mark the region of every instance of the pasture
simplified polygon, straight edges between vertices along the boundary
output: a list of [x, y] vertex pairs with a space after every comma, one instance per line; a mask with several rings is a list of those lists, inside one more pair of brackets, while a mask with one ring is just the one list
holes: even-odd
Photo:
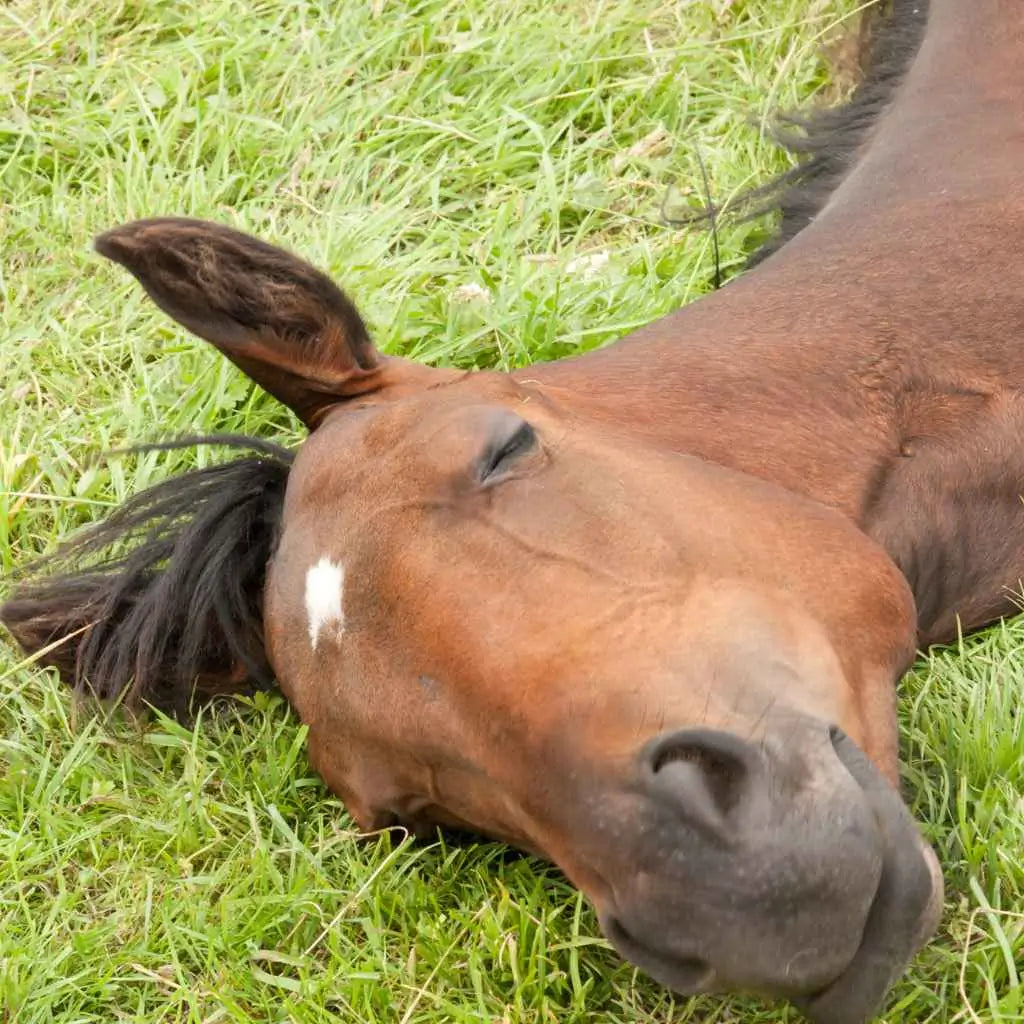
[[[209, 349], [159, 314], [125, 275], [90, 253], [92, 235], [130, 218], [175, 213], [221, 220], [298, 251], [338, 279], [366, 313], [382, 350], [446, 366], [512, 368], [597, 347], [709, 290], [715, 271], [709, 233], [666, 227], [661, 213], [700, 208], [700, 156], [719, 204], [787, 165], [764, 135], [772, 112], [838, 99], [849, 84], [850, 52], [838, 43], [858, 10], [851, 0], [520, 2], [181, 3], [13, 2], [0, 9], [0, 218], [0, 370], [5, 428], [0, 436], [0, 562], [4, 575], [140, 488], [220, 453], [194, 450], [95, 459], [102, 450], [183, 433], [242, 432], [297, 444], [299, 424]], [[136, 722], [71, 705], [56, 680], [0, 649], [0, 1020], [77, 1021], [683, 1022], [796, 1020], [796, 1013], [741, 999], [675, 1000], [611, 953], [585, 903], [551, 868], [493, 845], [401, 844], [386, 836], [359, 843], [349, 818], [307, 767], [301, 729], [280, 700], [266, 696], [217, 709], [188, 729], [162, 718]], [[923, 657], [900, 691], [905, 789], [945, 869], [948, 903], [940, 932], [891, 995], [887, 1022], [1024, 1021], [1024, 821], [1023, 620]], [[718, 234], [723, 275], [735, 274], [769, 226], [725, 221]]]

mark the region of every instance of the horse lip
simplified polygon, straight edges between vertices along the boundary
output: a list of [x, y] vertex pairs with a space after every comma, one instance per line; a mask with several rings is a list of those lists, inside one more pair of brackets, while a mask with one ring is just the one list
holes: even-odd
[[837, 755], [863, 791], [874, 814], [884, 846], [882, 875], [866, 920], [858, 950], [844, 972], [818, 993], [793, 1000], [813, 1024], [864, 1024], [877, 1012], [888, 990], [916, 952], [933, 933], [941, 913], [943, 889], [937, 858], [918, 833], [917, 826], [900, 798], [852, 741], [838, 730], [833, 730], [832, 739]]
[[682, 958], [674, 958], [658, 952], [631, 933], [618, 918], [610, 915], [601, 919], [602, 930], [622, 956], [633, 964], [639, 967], [657, 981], [677, 993], [685, 995], [695, 995], [713, 991], [718, 976], [713, 968], [701, 961]]

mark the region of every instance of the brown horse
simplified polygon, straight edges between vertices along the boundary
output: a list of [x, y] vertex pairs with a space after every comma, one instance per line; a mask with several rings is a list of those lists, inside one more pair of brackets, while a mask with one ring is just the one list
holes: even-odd
[[603, 928], [621, 953], [679, 992], [740, 988], [791, 997], [815, 1022], [864, 1022], [936, 923], [943, 888], [937, 866], [898, 797], [894, 685], [920, 645], [943, 640], [1012, 611], [1008, 590], [1024, 573], [1024, 409], [1016, 382], [1024, 304], [1024, 114], [1024, 7], [1012, 0], [899, 0], [876, 41], [874, 66], [849, 105], [810, 122], [804, 165], [784, 181], [782, 232], [750, 274], [601, 352], [512, 374], [462, 373], [380, 356], [352, 304], [327, 278], [293, 256], [221, 226], [179, 219], [138, 221], [100, 237], [98, 251], [126, 266], [166, 312], [221, 351], [302, 418], [312, 433], [294, 458], [273, 446], [145, 491], [67, 552], [76, 565], [17, 591], [1, 615], [17, 639], [81, 687], [186, 712], [192, 700], [276, 679], [309, 728], [310, 759], [363, 827], [453, 825], [484, 832], [549, 857], [595, 902]]

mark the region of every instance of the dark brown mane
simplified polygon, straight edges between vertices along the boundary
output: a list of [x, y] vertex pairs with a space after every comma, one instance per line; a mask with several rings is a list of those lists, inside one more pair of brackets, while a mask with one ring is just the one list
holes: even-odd
[[24, 650], [36, 651], [39, 664], [55, 667], [74, 688], [106, 699], [126, 697], [129, 703], [144, 702], [186, 720], [193, 700], [209, 699], [225, 689], [223, 679], [255, 689], [274, 685], [263, 642], [262, 584], [278, 531], [292, 453], [272, 443], [247, 437], [223, 435], [187, 438], [133, 450], [183, 448], [204, 443], [246, 451], [247, 455], [170, 478], [134, 495], [109, 516], [61, 546], [56, 553], [26, 567], [33, 580], [21, 583], [0, 609], [0, 618]]
[[929, 0], [891, 0], [872, 31], [864, 64], [865, 74], [846, 103], [825, 109], [782, 115], [777, 120], [776, 141], [799, 159], [797, 165], [765, 185], [752, 191], [741, 200], [741, 213], [746, 218], [777, 211], [782, 215], [778, 230], [748, 259], [748, 267], [756, 265], [787, 243], [814, 218], [851, 168], [873, 125], [877, 122], [920, 47], [927, 19]]

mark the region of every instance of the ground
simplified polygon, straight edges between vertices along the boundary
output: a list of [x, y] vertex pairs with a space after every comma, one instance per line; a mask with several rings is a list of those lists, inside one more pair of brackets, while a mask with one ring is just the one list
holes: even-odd
[[[298, 443], [298, 424], [217, 355], [154, 309], [127, 275], [89, 251], [93, 234], [134, 217], [175, 213], [216, 218], [294, 248], [335, 275], [358, 302], [383, 349], [446, 365], [511, 367], [600, 345], [707, 291], [713, 278], [712, 242], [705, 230], [667, 228], [662, 215], [700, 205], [699, 155], [718, 203], [786, 166], [763, 132], [772, 112], [835, 98], [849, 73], [849, 49], [836, 44], [855, 12], [855, 0], [459, 0], [289, 1], [10, 0], [0, 8], [0, 409], [0, 571], [4, 574], [141, 487], [217, 452], [95, 459], [101, 450], [188, 431], [240, 431]], [[674, 999], [619, 960], [601, 939], [591, 911], [555, 870], [487, 843], [457, 848], [357, 841], [343, 809], [307, 767], [301, 727], [278, 699], [262, 699], [186, 729], [165, 720], [101, 721], [0, 641], [0, 1021], [156, 1021], [651, 1022], [796, 1021], [797, 1013], [751, 1000]], [[941, 932], [895, 989], [885, 1019], [897, 1023], [1024, 1020], [1024, 715], [1024, 621], [922, 658], [900, 691], [906, 793], [944, 865], [949, 892]], [[766, 225], [724, 224], [720, 236], [722, 272], [736, 273]]]

